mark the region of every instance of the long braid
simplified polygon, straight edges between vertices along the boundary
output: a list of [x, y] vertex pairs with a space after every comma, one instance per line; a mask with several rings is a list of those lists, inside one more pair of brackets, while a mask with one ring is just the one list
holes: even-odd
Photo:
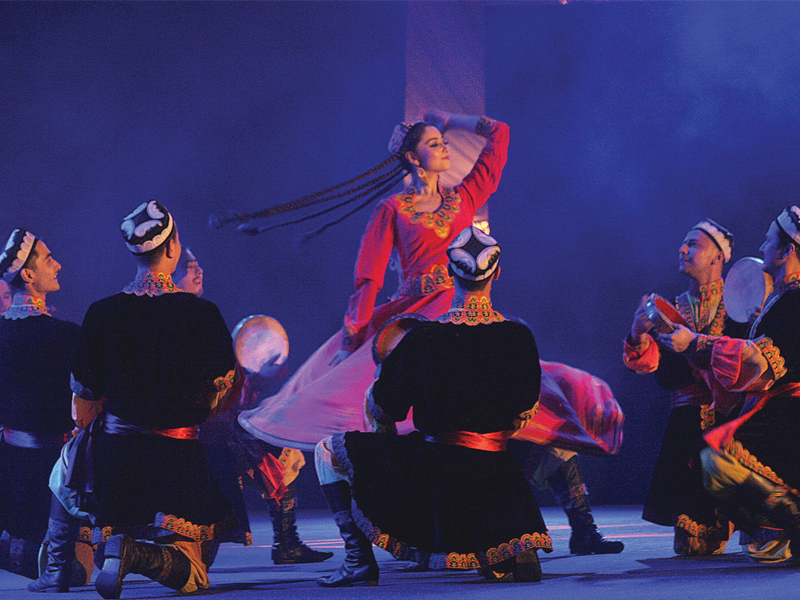
[[[390, 171], [350, 191], [346, 194], [340, 194], [335, 197], [349, 194], [356, 191], [360, 192], [335, 205], [303, 217], [277, 224], [265, 226], [258, 226], [248, 223], [243, 223], [236, 227], [238, 231], [254, 235], [278, 228], [303, 222], [326, 214], [356, 201], [377, 190], [365, 203], [333, 223], [337, 223], [356, 212], [387, 192], [403, 179], [406, 174], [405, 170], [399, 165]], [[322, 227], [326, 229], [328, 225]]]
[[[255, 219], [264, 218], [283, 213], [297, 210], [345, 196], [380, 183], [388, 176], [386, 172], [360, 185], [336, 194], [326, 195], [361, 180], [382, 170], [393, 163], [399, 161], [399, 155], [395, 154], [374, 167], [346, 181], [295, 200], [264, 209], [253, 213], [230, 213], [222, 219], [212, 214], [209, 218], [209, 225], [213, 228], [219, 228], [228, 223], [237, 222], [241, 223]], [[389, 172], [393, 176], [400, 167], [396, 166]]]

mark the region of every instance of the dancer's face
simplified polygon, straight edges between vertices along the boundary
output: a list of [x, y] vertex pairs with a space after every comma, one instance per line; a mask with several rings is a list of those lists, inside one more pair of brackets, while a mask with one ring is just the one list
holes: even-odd
[[693, 229], [686, 236], [679, 249], [679, 272], [696, 279], [702, 279], [712, 266], [722, 259], [720, 251], [708, 235], [697, 229]]
[[450, 151], [448, 145], [444, 140], [441, 133], [436, 127], [428, 126], [422, 135], [415, 151], [421, 167], [428, 172], [438, 173], [443, 172], [450, 168]]
[[22, 270], [28, 272], [28, 278], [26, 281], [31, 284], [33, 294], [42, 297], [50, 292], [58, 291], [60, 287], [58, 280], [58, 273], [61, 269], [61, 265], [55, 260], [45, 243], [38, 239], [35, 247], [37, 255], [33, 264]]
[[194, 260], [189, 260], [186, 265], [186, 275], [181, 279], [174, 282], [184, 291], [195, 295], [199, 297], [203, 295], [203, 277], [204, 271], [200, 266], [198, 261]]
[[4, 313], [10, 306], [12, 302], [12, 296], [10, 288], [8, 284], [4, 280], [0, 280], [0, 314]]

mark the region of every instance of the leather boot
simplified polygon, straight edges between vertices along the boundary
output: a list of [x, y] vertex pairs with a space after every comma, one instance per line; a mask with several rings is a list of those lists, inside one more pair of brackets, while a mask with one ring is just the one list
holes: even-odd
[[301, 542], [298, 536], [296, 526], [295, 497], [295, 487], [293, 483], [288, 486], [287, 491], [281, 499], [279, 504], [269, 499], [269, 504], [274, 533], [274, 539], [271, 557], [274, 563], [279, 565], [322, 562], [332, 557], [334, 553], [315, 551]]
[[[751, 473], [734, 491], [727, 508], [732, 505], [738, 508], [731, 512], [732, 520], [746, 531], [756, 522], [758, 517], [766, 518], [769, 522], [786, 531], [795, 543], [800, 543], [800, 500], [788, 491], [786, 487], [777, 484], [756, 473]], [[745, 518], [741, 515], [749, 515], [749, 520]]]
[[96, 589], [104, 599], [119, 599], [121, 592], [123, 579], [129, 573], [141, 574], [167, 587], [178, 590], [184, 587], [188, 581], [191, 573], [190, 560], [178, 549], [165, 545], [138, 542], [125, 535], [116, 535], [109, 538], [105, 543], [103, 567], [95, 582]]
[[547, 481], [555, 498], [567, 515], [572, 531], [569, 543], [570, 553], [582, 555], [595, 554], [611, 554], [623, 552], [624, 544], [620, 541], [604, 539], [594, 522], [588, 500], [588, 493], [582, 479], [577, 456], [573, 456], [560, 467]]
[[317, 583], [323, 587], [342, 587], [360, 583], [377, 586], [379, 577], [379, 568], [372, 551], [372, 545], [370, 541], [358, 527], [354, 521], [350, 507], [351, 503], [350, 486], [346, 481], [339, 481], [334, 483], [321, 486], [324, 494], [334, 514], [334, 520], [339, 528], [340, 534], [345, 543], [346, 556], [343, 564], [330, 576], [317, 579]]
[[81, 586], [86, 584], [86, 571], [76, 558], [75, 551], [80, 525], [80, 521], [70, 515], [57, 499], [53, 497], [48, 525], [47, 540], [42, 546], [42, 554], [39, 561], [45, 563], [38, 579], [30, 583], [27, 587], [28, 591], [35, 592], [68, 592], [70, 586]]

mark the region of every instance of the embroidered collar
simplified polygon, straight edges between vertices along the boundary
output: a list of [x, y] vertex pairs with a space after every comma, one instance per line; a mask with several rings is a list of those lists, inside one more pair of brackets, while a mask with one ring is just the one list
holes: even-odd
[[487, 296], [468, 295], [462, 300], [454, 301], [451, 309], [439, 317], [437, 321], [444, 323], [463, 324], [470, 325], [487, 324], [505, 321], [504, 317], [499, 313], [493, 310], [490, 301]]
[[461, 197], [451, 188], [439, 188], [443, 200], [437, 210], [430, 212], [417, 212], [414, 206], [413, 200], [417, 190], [411, 186], [396, 197], [399, 207], [399, 212], [407, 217], [414, 224], [418, 223], [429, 229], [433, 229], [438, 237], [445, 239], [450, 235], [451, 225], [456, 214], [460, 213]]
[[154, 273], [148, 272], [143, 275], [137, 274], [136, 279], [125, 286], [123, 293], [130, 294], [134, 294], [138, 296], [147, 295], [152, 297], [162, 295], [168, 293], [173, 293], [181, 291], [172, 281], [171, 276], [163, 273]]
[[800, 273], [797, 272], [792, 274], [780, 281], [774, 284], [773, 292], [766, 298], [762, 311], [753, 323], [750, 329], [749, 338], [753, 337], [763, 317], [784, 293], [796, 289], [800, 289]]
[[15, 294], [11, 305], [2, 316], [6, 319], [16, 320], [34, 316], [38, 316], [42, 315], [51, 316], [47, 306], [43, 300], [26, 294]]
[[723, 301], [723, 292], [724, 286], [723, 279], [699, 286], [698, 292], [694, 293], [687, 291], [676, 298], [676, 304], [679, 312], [690, 326], [698, 333], [704, 333], [718, 337], [723, 333], [726, 313]]

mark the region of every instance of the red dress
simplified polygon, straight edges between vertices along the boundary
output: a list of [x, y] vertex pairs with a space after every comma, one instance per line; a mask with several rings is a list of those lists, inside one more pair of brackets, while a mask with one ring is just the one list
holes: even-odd
[[[504, 123], [482, 118], [476, 129], [477, 134], [487, 138], [486, 145], [472, 170], [457, 187], [441, 189], [442, 203], [435, 212], [418, 212], [414, 211], [412, 189], [384, 199], [376, 206], [364, 233], [355, 266], [355, 293], [350, 300], [343, 328], [324, 343], [298, 370], [276, 395], [263, 400], [258, 407], [240, 414], [239, 422], [251, 434], [272, 444], [311, 451], [322, 438], [332, 434], [355, 430], [369, 431], [365, 416], [365, 392], [374, 381], [375, 365], [372, 358], [372, 336], [391, 316], [412, 311], [433, 319], [449, 309], [453, 295], [452, 279], [447, 275], [446, 248], [462, 230], [472, 224], [474, 215], [497, 188], [507, 157], [509, 127]], [[398, 250], [404, 282], [392, 300], [375, 308], [376, 293], [383, 287], [384, 276], [393, 247]], [[334, 368], [328, 362], [343, 347], [355, 350], [347, 359]], [[410, 419], [397, 427], [401, 433], [414, 429]]]

